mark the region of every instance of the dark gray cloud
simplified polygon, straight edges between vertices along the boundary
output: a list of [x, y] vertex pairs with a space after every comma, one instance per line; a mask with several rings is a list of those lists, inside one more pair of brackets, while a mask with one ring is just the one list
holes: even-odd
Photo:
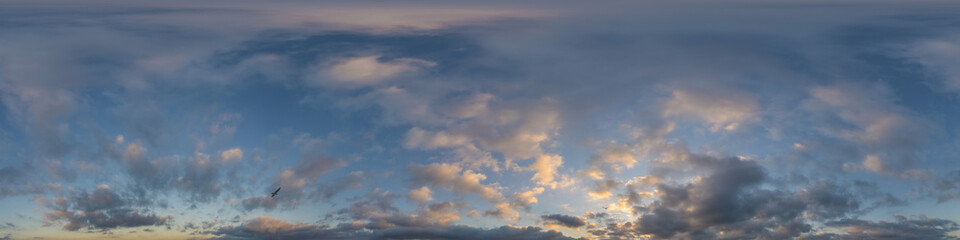
[[327, 184], [322, 186], [318, 189], [312, 192], [311, 195], [312, 198], [329, 199], [335, 195], [346, 190], [354, 189], [358, 189], [362, 187], [364, 182], [367, 180], [364, 175], [364, 172], [360, 171], [356, 171], [349, 174], [340, 179], [336, 180], [333, 184]]
[[218, 236], [211, 239], [243, 239], [247, 240], [262, 239], [359, 239], [363, 239], [366, 234], [362, 232], [355, 233], [350, 231], [343, 231], [324, 225], [319, 225], [300, 223], [290, 223], [280, 219], [264, 216], [260, 216], [254, 219], [237, 226], [230, 226], [222, 227], [214, 231], [206, 232]]
[[854, 239], [878, 239], [882, 240], [907, 239], [960, 239], [960, 238], [949, 235], [950, 232], [960, 230], [960, 225], [952, 220], [933, 218], [928, 218], [923, 216], [912, 218], [897, 215], [894, 222], [880, 221], [869, 221], [857, 219], [843, 219], [834, 221], [826, 222], [825, 226], [843, 229], [847, 233], [841, 234], [837, 234], [829, 233], [804, 236], [802, 239], [835, 239], [839, 240]]
[[546, 231], [536, 227], [518, 227], [504, 226], [497, 228], [487, 229], [464, 226], [401, 227], [395, 227], [376, 229], [369, 231], [345, 223], [335, 227], [324, 225], [300, 223], [292, 223], [279, 219], [263, 216], [256, 218], [238, 226], [221, 227], [215, 231], [206, 232], [218, 236], [212, 239], [350, 239], [439, 239], [456, 240], [460, 239], [523, 240], [529, 239], [560, 240], [575, 239], [565, 236], [559, 232], [550, 230]]
[[519, 227], [503, 226], [498, 228], [486, 229], [463, 226], [452, 226], [448, 227], [420, 228], [394, 228], [386, 229], [374, 232], [372, 239], [442, 239], [459, 240], [474, 239], [478, 240], [482, 239], [501, 240], [532, 240], [536, 239], [551, 240], [571, 240], [576, 238], [566, 237], [561, 233], [553, 230], [543, 231], [543, 229], [536, 227]]
[[571, 216], [559, 214], [550, 214], [548, 215], [542, 215], [541, 218], [546, 224], [552, 224], [559, 225], [564, 227], [573, 228], [578, 228], [583, 226], [587, 223], [583, 219], [575, 216]]
[[[707, 171], [694, 182], [683, 184], [660, 183], [656, 187], [658, 194], [649, 204], [641, 204], [632, 206], [639, 216], [635, 221], [591, 226], [590, 233], [603, 237], [627, 239], [647, 235], [660, 239], [744, 238], [778, 239], [796, 237], [813, 229], [808, 221], [822, 221], [844, 217], [860, 210], [860, 199], [848, 189], [829, 182], [815, 183], [795, 191], [765, 189], [760, 187], [770, 179], [763, 168], [755, 162], [736, 158], [721, 158], [695, 154], [680, 151], [670, 166], [681, 167], [693, 172]], [[601, 222], [605, 218], [594, 215], [591, 220]], [[664, 173], [677, 173], [673, 171], [660, 170]]]
[[172, 221], [172, 216], [161, 216], [141, 210], [134, 209], [129, 206], [131, 201], [124, 199], [104, 185], [89, 193], [85, 191], [73, 192], [69, 198], [54, 198], [49, 201], [45, 199], [42, 204], [53, 211], [42, 214], [45, 220], [51, 223], [67, 222], [63, 228], [70, 231], [75, 231], [83, 229], [105, 231], [117, 228], [129, 227], [156, 226], [164, 225]]
[[924, 195], [935, 198], [940, 203], [952, 200], [960, 199], [960, 170], [955, 170], [945, 173], [944, 175], [937, 178], [930, 183], [926, 184], [921, 190], [924, 194]]
[[35, 186], [31, 181], [35, 175], [29, 174], [39, 170], [28, 164], [24, 164], [19, 166], [5, 166], [0, 169], [0, 199], [7, 198], [5, 197], [24, 194], [39, 193], [44, 190]]
[[400, 196], [398, 195], [376, 189], [361, 196], [356, 196], [351, 199], [353, 203], [348, 207], [336, 211], [336, 214], [347, 217], [353, 220], [360, 220], [373, 219], [372, 223], [381, 223], [369, 225], [374, 228], [381, 228], [389, 226], [393, 224], [383, 221], [384, 217], [399, 213], [399, 209], [394, 206], [394, 200]]

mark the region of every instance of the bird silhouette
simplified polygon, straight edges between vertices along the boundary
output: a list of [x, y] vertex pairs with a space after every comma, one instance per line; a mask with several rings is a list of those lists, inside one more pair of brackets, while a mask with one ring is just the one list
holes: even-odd
[[278, 189], [271, 194], [271, 197], [275, 197], [278, 193], [282, 187], [278, 187]]

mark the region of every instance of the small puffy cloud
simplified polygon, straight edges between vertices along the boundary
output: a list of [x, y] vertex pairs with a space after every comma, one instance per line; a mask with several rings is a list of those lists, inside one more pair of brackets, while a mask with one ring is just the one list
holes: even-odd
[[433, 200], [432, 193], [432, 192], [427, 186], [423, 186], [420, 188], [411, 190], [406, 196], [409, 200], [417, 202], [421, 205]]
[[465, 170], [458, 166], [446, 163], [434, 163], [426, 166], [412, 166], [409, 170], [411, 176], [414, 183], [419, 184], [431, 185], [435, 187], [447, 189], [459, 194], [473, 194], [493, 204], [496, 210], [487, 211], [487, 215], [491, 215], [510, 220], [518, 219], [519, 214], [514, 207], [498, 189], [497, 187], [480, 183], [487, 178], [484, 174], [476, 172], [472, 170]]
[[129, 144], [128, 144], [123, 153], [123, 157], [129, 161], [129, 160], [133, 160], [140, 159], [144, 157], [147, 150], [138, 142], [135, 143]]
[[664, 106], [663, 116], [667, 117], [682, 116], [697, 118], [711, 125], [710, 130], [712, 131], [725, 130], [729, 131], [737, 129], [742, 123], [752, 120], [759, 109], [759, 105], [756, 99], [745, 93], [733, 93], [720, 95], [720, 92], [710, 91], [675, 90], [666, 102]]
[[383, 57], [379, 55], [372, 55], [345, 59], [341, 60], [327, 69], [326, 74], [330, 79], [330, 83], [346, 86], [364, 86], [376, 84], [404, 73], [414, 72], [424, 68], [436, 66], [436, 63], [424, 60], [412, 58], [400, 58], [383, 61]]
[[536, 172], [531, 179], [535, 181], [542, 186], [547, 186], [554, 190], [560, 183], [556, 181], [558, 169], [563, 165], [562, 157], [558, 155], [542, 155], [537, 157], [534, 163], [529, 167]]
[[539, 202], [536, 196], [542, 193], [545, 189], [541, 187], [537, 187], [528, 191], [521, 192], [513, 194], [513, 205], [524, 207], [526, 209], [530, 209], [531, 205]]
[[438, 225], [446, 225], [451, 222], [460, 220], [457, 208], [462, 208], [468, 205], [465, 203], [458, 204], [453, 202], [437, 202], [429, 205], [423, 212], [422, 216], [433, 221]]
[[886, 166], [882, 159], [877, 156], [873, 155], [867, 155], [864, 161], [863, 162], [863, 166], [867, 169], [871, 171], [878, 172], [885, 172], [887, 167]]
[[464, 170], [460, 167], [455, 165], [444, 163], [435, 163], [425, 166], [415, 166], [411, 168], [411, 173], [414, 182], [450, 189], [458, 193], [476, 194], [482, 198], [493, 201], [503, 199], [503, 195], [496, 188], [482, 184], [481, 181], [486, 180], [486, 175], [469, 170]]
[[241, 148], [231, 148], [233, 149], [226, 150], [221, 152], [219, 156], [220, 162], [222, 163], [237, 162], [242, 160], [243, 156], [243, 152]]
[[542, 215], [540, 220], [543, 220], [545, 225], [552, 226], [559, 226], [569, 228], [578, 228], [586, 225], [585, 220], [579, 217], [559, 214], [551, 214], [549, 215]]

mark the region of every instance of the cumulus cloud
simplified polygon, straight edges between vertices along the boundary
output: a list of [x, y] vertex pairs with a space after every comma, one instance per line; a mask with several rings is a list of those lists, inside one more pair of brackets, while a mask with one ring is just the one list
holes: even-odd
[[426, 203], [433, 200], [432, 193], [432, 191], [426, 186], [422, 186], [421, 188], [415, 189], [410, 190], [410, 191], [407, 195], [407, 199], [417, 202], [422, 205]]
[[220, 159], [221, 163], [225, 163], [241, 161], [243, 157], [243, 153], [242, 149], [238, 148], [233, 148], [221, 152], [219, 156], [219, 161]]
[[556, 181], [558, 168], [560, 168], [563, 164], [562, 156], [556, 155], [541, 155], [536, 158], [534, 162], [530, 167], [532, 169], [536, 172], [532, 178], [534, 180], [539, 184], [543, 186], [547, 186], [552, 189], [556, 188], [560, 185], [566, 184]]
[[[760, 186], [771, 179], [765, 169], [755, 162], [738, 158], [726, 158], [695, 154], [681, 150], [665, 161], [666, 167], [692, 168], [693, 172], [705, 171], [704, 175], [698, 175], [687, 183], [671, 183], [658, 180], [676, 172], [660, 170], [650, 177], [631, 180], [628, 194], [620, 196], [631, 212], [638, 216], [634, 221], [592, 226], [591, 233], [599, 237], [632, 238], [647, 235], [657, 239], [740, 238], [780, 238], [797, 237], [812, 230], [809, 221], [822, 221], [841, 218], [852, 214], [861, 209], [860, 199], [848, 189], [829, 182], [816, 183], [794, 191], [764, 189]], [[642, 196], [631, 189], [651, 185], [655, 187], [654, 195]]]
[[409, 170], [412, 177], [412, 181], [417, 184], [435, 186], [433, 187], [447, 189], [459, 194], [473, 194], [489, 202], [494, 205], [496, 209], [488, 212], [489, 214], [511, 220], [519, 218], [519, 214], [507, 200], [503, 193], [501, 193], [496, 187], [480, 183], [487, 178], [484, 174], [478, 173], [468, 169], [465, 170], [455, 165], [443, 163], [434, 163], [426, 166], [412, 166]]

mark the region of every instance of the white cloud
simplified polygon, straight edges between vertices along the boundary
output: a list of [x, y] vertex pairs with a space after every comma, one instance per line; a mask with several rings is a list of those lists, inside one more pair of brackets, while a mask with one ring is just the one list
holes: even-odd
[[718, 91], [703, 91], [675, 90], [665, 104], [663, 114], [666, 117], [683, 116], [697, 118], [710, 124], [710, 131], [726, 130], [729, 131], [736, 130], [741, 124], [754, 118], [759, 108], [757, 100], [746, 93]]
[[426, 186], [422, 186], [421, 188], [410, 190], [410, 191], [407, 195], [407, 199], [418, 202], [421, 205], [425, 204], [425, 203], [433, 200], [432, 193], [432, 191]]
[[942, 84], [948, 89], [955, 91], [960, 92], [960, 70], [956, 67], [960, 60], [960, 36], [953, 36], [955, 37], [942, 39], [921, 41], [907, 49], [905, 53], [907, 57], [916, 62], [921, 64], [929, 70], [943, 79]]
[[242, 149], [238, 148], [231, 148], [233, 149], [226, 150], [221, 152], [219, 157], [221, 163], [225, 163], [241, 161], [243, 157], [243, 153]]
[[137, 143], [128, 144], [123, 154], [123, 157], [128, 160], [132, 160], [141, 159], [143, 158], [146, 152], [146, 149], [142, 147], [140, 143], [136, 142]]
[[537, 157], [534, 163], [529, 167], [536, 172], [531, 179], [535, 181], [542, 186], [547, 186], [553, 189], [562, 184], [556, 181], [558, 170], [563, 164], [562, 156], [557, 155], [542, 155]]
[[498, 189], [496, 185], [487, 185], [480, 183], [488, 177], [484, 174], [469, 170], [465, 170], [458, 166], [445, 163], [435, 163], [425, 166], [415, 166], [409, 169], [415, 183], [428, 184], [432, 186], [451, 190], [460, 194], [473, 194], [489, 202], [495, 207], [495, 210], [488, 211], [487, 214], [497, 216], [507, 220], [513, 221], [519, 218], [519, 213], [515, 210], [513, 206]]
[[894, 103], [896, 100], [886, 86], [880, 85], [848, 84], [813, 88], [811, 92], [812, 100], [805, 106], [810, 110], [832, 114], [848, 124], [854, 124], [854, 128], [837, 128], [823, 129], [825, 133], [868, 145], [873, 148], [880, 150], [910, 150], [916, 147], [925, 140], [930, 125], [926, 120], [912, 116], [911, 112]]
[[377, 55], [359, 57], [344, 59], [338, 62], [325, 71], [329, 79], [328, 83], [350, 87], [374, 85], [397, 76], [401, 74], [414, 72], [424, 68], [432, 67], [437, 65], [436, 63], [424, 60], [411, 58], [400, 58], [387, 61], [381, 61], [382, 56]]
[[885, 164], [882, 159], [877, 156], [873, 155], [867, 155], [864, 160], [863, 162], [863, 166], [867, 169], [876, 172], [884, 172], [887, 170]]

